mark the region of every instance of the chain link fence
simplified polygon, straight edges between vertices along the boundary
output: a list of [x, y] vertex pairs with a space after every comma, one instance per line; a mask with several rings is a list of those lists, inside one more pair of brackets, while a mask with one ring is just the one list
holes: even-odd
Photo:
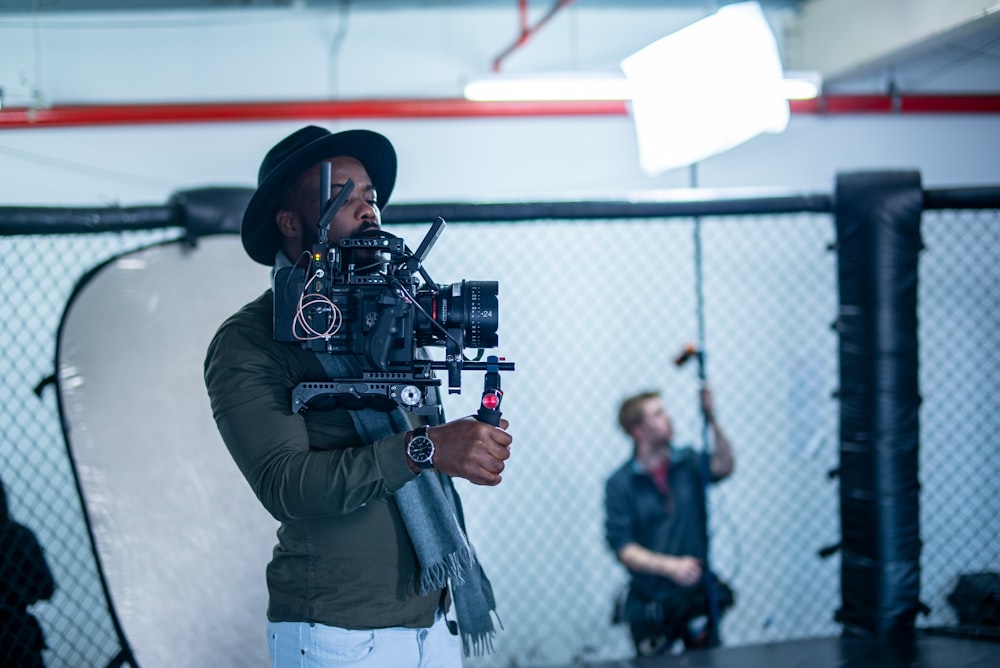
[[[84, 274], [109, 258], [156, 241], [179, 236], [176, 230], [85, 235], [0, 237], [0, 272], [5, 288], [0, 296], [0, 364], [3, 370], [0, 386], [0, 458], [11, 518], [34, 532], [57, 586], [53, 598], [32, 605], [32, 612], [39, 620], [49, 648], [44, 654], [47, 666], [69, 668], [110, 666], [121, 648], [108, 606], [74, 472], [62, 428], [52, 380], [57, 334], [63, 312], [76, 284]], [[13, 648], [19, 639], [1, 638], [0, 648]]]
[[[627, 628], [611, 624], [612, 602], [627, 578], [603, 542], [603, 483], [632, 447], [615, 423], [619, 401], [644, 389], [659, 389], [674, 418], [678, 441], [702, 447], [695, 369], [675, 366], [671, 358], [688, 342], [701, 341], [720, 422], [735, 447], [737, 472], [710, 492], [711, 565], [736, 591], [736, 604], [722, 621], [723, 642], [737, 645], [839, 634], [833, 615], [840, 604], [838, 555], [820, 558], [819, 550], [840, 540], [836, 479], [829, 474], [838, 464], [837, 337], [831, 326], [837, 311], [835, 232], [830, 214], [797, 214], [451, 224], [425, 263], [435, 281], [496, 280], [500, 282], [500, 353], [518, 366], [504, 377], [504, 410], [516, 440], [503, 485], [491, 490], [460, 484], [471, 537], [495, 588], [502, 627], [495, 656], [467, 660], [466, 666], [540, 666], [631, 657]], [[1000, 322], [1000, 221], [996, 210], [926, 212], [920, 274], [921, 451], [922, 597], [932, 610], [919, 624], [944, 627], [957, 621], [946, 599], [960, 573], [1000, 569], [1000, 472], [997, 328]], [[113, 666], [121, 648], [114, 619], [109, 611], [52, 388], [39, 383], [54, 371], [55, 343], [61, 315], [78, 279], [107, 258], [182, 234], [165, 230], [106, 234], [0, 237], [0, 325], [3, 378], [0, 382], [0, 451], [11, 516], [35, 532], [56, 580], [56, 595], [30, 607], [46, 633], [48, 668]], [[478, 387], [444, 399], [450, 416], [472, 413], [478, 401]], [[412, 243], [421, 238], [427, 227], [403, 224], [392, 230]]]
[[1000, 571], [1000, 415], [997, 399], [1000, 395], [1000, 211], [926, 211], [921, 224], [925, 247], [920, 259], [918, 318], [920, 339], [921, 443], [919, 462], [921, 489], [921, 533], [924, 545], [921, 554], [922, 600], [931, 610], [918, 624], [929, 626], [954, 626], [960, 622], [948, 598], [963, 574]]

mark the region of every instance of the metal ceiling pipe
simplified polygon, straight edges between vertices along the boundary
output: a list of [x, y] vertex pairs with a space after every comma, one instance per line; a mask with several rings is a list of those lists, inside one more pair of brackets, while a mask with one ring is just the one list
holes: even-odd
[[573, 2], [573, 0], [558, 0], [552, 8], [533, 26], [528, 26], [528, 0], [518, 0], [520, 33], [516, 41], [499, 54], [494, 60], [492, 66], [493, 72], [499, 72], [503, 60], [517, 49], [526, 44], [529, 38], [539, 30], [559, 11]]
[[[114, 105], [58, 105], [42, 109], [22, 108], [5, 108], [0, 111], [0, 130], [56, 127], [121, 126], [125, 125], [268, 121], [299, 121], [363, 119], [511, 118], [557, 116], [625, 116], [630, 112], [625, 101], [574, 101], [484, 102], [458, 98], [450, 99], [418, 98], [414, 99], [380, 99], [316, 101], [197, 103]], [[793, 100], [789, 102], [792, 114], [836, 115], [855, 114], [1000, 114], [1000, 94], [981, 95], [828, 95], [812, 100]]]
[[335, 119], [416, 119], [601, 115], [621, 115], [627, 112], [623, 101], [556, 102], [475, 102], [463, 98], [447, 99], [420, 98], [416, 99], [378, 99], [315, 101], [197, 103], [110, 105], [58, 105], [42, 109], [22, 108], [4, 108], [0, 113], [0, 130], [37, 127], [191, 123]]
[[790, 108], [793, 113], [838, 114], [893, 113], [962, 114], [1000, 114], [1000, 95], [993, 94], [973, 95], [925, 94], [927, 95], [886, 94], [888, 95], [824, 95], [810, 100], [790, 100]]

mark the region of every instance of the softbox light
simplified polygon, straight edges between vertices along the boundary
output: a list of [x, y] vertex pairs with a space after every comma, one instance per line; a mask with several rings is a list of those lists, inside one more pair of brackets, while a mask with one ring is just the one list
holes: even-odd
[[724, 6], [712, 15], [650, 44], [621, 62], [632, 96], [631, 109], [637, 137], [641, 167], [648, 175], [656, 175], [668, 169], [689, 165], [730, 149], [764, 132], [781, 133], [789, 122], [789, 107], [783, 92], [783, 72], [776, 41], [759, 4], [754, 1]]

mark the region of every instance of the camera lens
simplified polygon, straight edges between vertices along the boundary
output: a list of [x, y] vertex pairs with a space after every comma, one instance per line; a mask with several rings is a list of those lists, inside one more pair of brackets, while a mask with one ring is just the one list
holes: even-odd
[[[465, 348], [490, 348], [498, 346], [498, 281], [468, 281], [464, 280], [459, 283], [439, 286], [439, 292], [421, 291], [416, 295], [420, 305], [443, 329], [459, 329], [463, 332]], [[428, 345], [440, 342], [445, 338], [445, 334], [424, 319], [418, 319], [416, 330], [420, 345]]]

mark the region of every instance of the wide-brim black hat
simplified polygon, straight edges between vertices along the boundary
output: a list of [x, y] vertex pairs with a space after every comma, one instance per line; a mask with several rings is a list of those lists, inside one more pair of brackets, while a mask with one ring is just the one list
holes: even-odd
[[324, 160], [340, 156], [349, 156], [358, 159], [365, 167], [377, 192], [380, 209], [385, 207], [393, 189], [397, 172], [397, 158], [394, 148], [387, 138], [373, 131], [358, 129], [333, 133], [318, 126], [306, 126], [289, 135], [269, 150], [262, 162], [258, 174], [258, 187], [250, 200], [244, 213], [241, 228], [242, 243], [249, 256], [258, 263], [270, 266], [274, 264], [276, 254], [281, 245], [281, 237], [276, 225], [275, 216], [281, 195], [303, 172]]

